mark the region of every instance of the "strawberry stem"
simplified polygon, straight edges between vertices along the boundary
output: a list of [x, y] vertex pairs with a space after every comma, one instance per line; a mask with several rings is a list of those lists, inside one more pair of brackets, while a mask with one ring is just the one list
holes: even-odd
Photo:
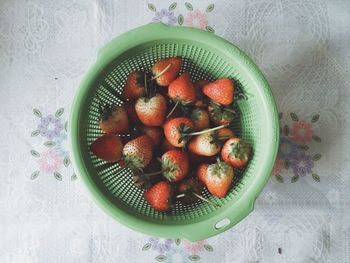
[[176, 103], [172, 109], [166, 117], [167, 120], [169, 117], [170, 117], [177, 107], [179, 103], [179, 100], [177, 100]]
[[151, 80], [153, 80], [159, 77], [165, 73], [170, 68], [172, 64], [168, 64], [161, 72], [151, 78]]
[[223, 124], [225, 125], [221, 125], [210, 129], [206, 129], [198, 132], [195, 132], [186, 134], [184, 134], [188, 136], [191, 135], [198, 135], [213, 131], [221, 129], [228, 126], [230, 124]]
[[201, 200], [211, 204], [215, 207], [219, 207], [219, 205], [209, 200], [194, 192], [192, 192], [192, 194]]
[[185, 194], [180, 194], [174, 197], [177, 198], [175, 199], [181, 198], [185, 196]]

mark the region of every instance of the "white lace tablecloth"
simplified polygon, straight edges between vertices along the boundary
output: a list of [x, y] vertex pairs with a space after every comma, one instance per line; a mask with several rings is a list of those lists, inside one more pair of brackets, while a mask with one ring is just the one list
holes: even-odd
[[[350, 106], [350, 0], [281, 0], [197, 1], [163, 1], [49, 0], [2, 0], [0, 4], [0, 129], [0, 262], [75, 262], [269, 262], [350, 262], [350, 153]], [[159, 21], [175, 25], [198, 27], [223, 37], [238, 45], [253, 58], [269, 80], [278, 104], [281, 120], [281, 146], [277, 161], [270, 181], [257, 201], [254, 212], [234, 228], [216, 237], [194, 243], [183, 240], [169, 240], [154, 238], [135, 232], [121, 225], [102, 212], [88, 196], [79, 178], [74, 174], [67, 149], [66, 125], [73, 95], [83, 75], [95, 59], [98, 49], [112, 38], [133, 28], [154, 21]]]

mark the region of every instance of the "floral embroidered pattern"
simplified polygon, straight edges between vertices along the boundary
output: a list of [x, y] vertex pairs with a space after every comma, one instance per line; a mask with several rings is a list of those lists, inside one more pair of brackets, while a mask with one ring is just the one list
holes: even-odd
[[[61, 108], [56, 111], [55, 115], [50, 114], [45, 116], [37, 109], [33, 109], [34, 115], [39, 118], [39, 122], [37, 126], [37, 130], [35, 130], [31, 133], [31, 137], [35, 137], [40, 136], [49, 140], [43, 143], [43, 145], [46, 149], [42, 150], [40, 153], [33, 149], [30, 152], [33, 157], [37, 158], [38, 169], [31, 174], [30, 178], [33, 180], [37, 178], [40, 173], [47, 174], [53, 174], [57, 180], [62, 181], [63, 177], [60, 171], [64, 168], [68, 168], [70, 164], [68, 149], [67, 134], [67, 121], [64, 126], [63, 123], [62, 116], [64, 112], [64, 108]], [[73, 173], [70, 180], [74, 180], [78, 177]]]
[[214, 4], [208, 5], [205, 11], [202, 11], [197, 9], [195, 10], [192, 4], [188, 2], [185, 3], [186, 13], [182, 14], [175, 15], [175, 11], [178, 6], [177, 2], [173, 2], [167, 9], [163, 8], [158, 11], [156, 7], [152, 3], [148, 3], [148, 9], [155, 13], [153, 19], [152, 17], [152, 22], [159, 22], [170, 25], [178, 25], [182, 26], [183, 25], [187, 26], [201, 29], [210, 32], [214, 33], [216, 31], [209, 25], [208, 18], [208, 14], [214, 10]]
[[[279, 151], [272, 173], [278, 182], [284, 182], [284, 179], [282, 175], [283, 170], [288, 170], [292, 171], [292, 175], [291, 182], [293, 183], [297, 181], [300, 177], [311, 176], [316, 182], [320, 182], [320, 176], [312, 171], [315, 166], [315, 162], [319, 160], [322, 156], [320, 153], [313, 154], [309, 153], [312, 143], [321, 143], [321, 138], [316, 135], [315, 136], [313, 124], [319, 120], [320, 116], [317, 114], [313, 116], [310, 121], [303, 120], [299, 120], [299, 117], [293, 111], [290, 115], [290, 119], [293, 123], [290, 125], [287, 124], [281, 125], [281, 137]], [[283, 120], [283, 114], [280, 113], [281, 122], [287, 120]]]
[[186, 240], [176, 239], [163, 239], [159, 238], [151, 237], [148, 242], [142, 248], [143, 251], [153, 250], [161, 254], [155, 256], [155, 260], [159, 262], [182, 262], [193, 261], [197, 261], [201, 258], [199, 254], [204, 251], [211, 252], [214, 250], [212, 246], [208, 244], [206, 240], [195, 242], [191, 242]]

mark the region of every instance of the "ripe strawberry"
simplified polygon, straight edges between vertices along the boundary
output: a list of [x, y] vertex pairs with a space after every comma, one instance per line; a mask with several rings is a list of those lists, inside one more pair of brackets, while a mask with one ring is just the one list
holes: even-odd
[[163, 87], [169, 86], [170, 83], [176, 78], [179, 73], [182, 63], [182, 59], [179, 57], [170, 57], [172, 58], [163, 59], [155, 63], [152, 68], [152, 72], [154, 76], [155, 78], [156, 76], [156, 81], [159, 86], [165, 86]]
[[135, 106], [135, 110], [137, 114], [138, 117], [143, 124], [147, 126], [160, 126], [163, 124], [165, 115], [166, 113], [166, 100], [163, 96], [159, 94], [155, 94], [154, 96], [150, 98], [144, 97], [139, 98], [136, 102]]
[[234, 109], [230, 106], [224, 106], [214, 102], [210, 102], [210, 103], [208, 107], [208, 111], [211, 121], [216, 125], [222, 125], [231, 123], [235, 118], [236, 118], [237, 114]]
[[162, 162], [162, 167], [163, 175], [168, 181], [172, 182], [176, 182], [182, 180], [187, 175], [189, 168], [189, 162], [188, 157], [186, 153], [180, 150], [173, 150], [167, 152], [163, 154], [161, 158]]
[[234, 133], [231, 129], [227, 128], [223, 128], [218, 130], [217, 131], [217, 139], [223, 141], [225, 141], [229, 139], [230, 138], [234, 137]]
[[202, 164], [199, 164], [196, 170], [196, 177], [197, 177], [199, 182], [204, 186], [206, 186], [206, 176], [209, 165], [210, 164], [204, 163], [200, 163]]
[[170, 83], [168, 90], [168, 94], [171, 99], [176, 102], [178, 102], [185, 105], [191, 103], [195, 102], [196, 98], [196, 91], [194, 86], [191, 81], [189, 73], [184, 73], [176, 79]]
[[198, 108], [195, 108], [192, 112], [190, 117], [194, 125], [195, 130], [197, 131], [209, 128], [210, 124], [210, 121], [209, 116], [206, 110]]
[[156, 127], [140, 126], [139, 129], [143, 134], [147, 135], [151, 138], [152, 144], [152, 145], [154, 149], [158, 147], [161, 142], [161, 141], [163, 137], [163, 133], [161, 129], [162, 128]]
[[168, 151], [182, 149], [177, 147], [176, 147], [169, 143], [169, 142], [165, 137], [161, 144], [161, 147], [160, 147], [163, 152], [167, 152]]
[[128, 132], [129, 130], [129, 122], [127, 113], [123, 106], [114, 106], [106, 105], [103, 109], [101, 108], [100, 107], [101, 115], [99, 122], [99, 125], [101, 130], [106, 133], [113, 134], [123, 134]]
[[141, 123], [140, 122], [140, 121], [135, 110], [135, 107], [134, 102], [127, 102], [122, 106], [124, 106], [128, 116], [130, 124], [134, 124], [133, 125]]
[[123, 159], [125, 163], [125, 166], [129, 168], [134, 171], [142, 171], [142, 169], [146, 167], [150, 162], [153, 156], [152, 147], [152, 142], [151, 138], [146, 135], [142, 135], [126, 143], [123, 149]]
[[213, 156], [219, 153], [220, 151], [220, 147], [216, 142], [216, 132], [214, 131], [212, 132], [204, 133], [196, 136], [192, 138], [188, 145], [188, 148], [190, 152], [198, 155], [207, 156]]
[[144, 197], [147, 203], [153, 208], [157, 211], [161, 212], [165, 212], [170, 210], [172, 203], [172, 188], [169, 182], [163, 181], [161, 181], [151, 187], [145, 192]]
[[178, 117], [180, 118], [175, 118], [168, 121], [163, 125], [164, 133], [164, 134], [166, 138], [170, 144], [176, 147], [184, 147], [186, 143], [188, 138], [187, 134], [191, 133], [194, 127], [192, 122], [190, 119], [183, 117]]
[[221, 152], [222, 159], [227, 163], [233, 166], [233, 167], [240, 168], [246, 166], [247, 163], [250, 155], [251, 149], [250, 145], [244, 142], [242, 139], [238, 138], [232, 138], [228, 140], [227, 140], [224, 145]]
[[223, 78], [210, 83], [205, 85], [203, 88], [203, 93], [211, 99], [218, 103], [225, 105], [229, 105], [233, 102], [234, 92], [234, 88], [233, 81], [227, 78]]
[[93, 153], [99, 158], [104, 160], [108, 162], [115, 162], [119, 160], [121, 158], [122, 154], [123, 145], [120, 138], [114, 135], [110, 134], [104, 134], [103, 136], [98, 138], [92, 143], [90, 148]]
[[124, 89], [122, 95], [125, 99], [133, 100], [137, 99], [141, 97], [145, 94], [145, 74], [139, 71], [133, 71], [128, 75]]

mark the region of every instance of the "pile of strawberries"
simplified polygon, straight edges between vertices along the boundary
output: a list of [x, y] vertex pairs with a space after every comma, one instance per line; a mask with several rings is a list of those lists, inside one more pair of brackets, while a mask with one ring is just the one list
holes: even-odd
[[234, 174], [234, 168], [242, 168], [247, 165], [252, 147], [236, 136], [230, 127], [237, 115], [233, 108], [235, 92], [234, 84], [231, 79], [224, 78], [211, 82], [200, 80], [192, 83], [189, 73], [179, 74], [183, 61], [179, 56], [161, 60], [154, 64], [150, 73], [134, 71], [129, 74], [121, 98], [124, 102], [123, 106], [100, 105], [101, 117], [99, 121], [99, 125], [104, 134], [92, 143], [90, 149], [99, 158], [109, 162], [117, 162], [123, 167], [131, 169], [134, 173], [132, 182], [138, 187], [145, 189], [144, 197], [148, 204], [156, 210], [162, 212], [169, 211], [176, 199], [186, 205], [199, 199], [217, 205], [201, 195], [204, 186], [211, 194], [219, 198], [225, 197], [233, 182]]

